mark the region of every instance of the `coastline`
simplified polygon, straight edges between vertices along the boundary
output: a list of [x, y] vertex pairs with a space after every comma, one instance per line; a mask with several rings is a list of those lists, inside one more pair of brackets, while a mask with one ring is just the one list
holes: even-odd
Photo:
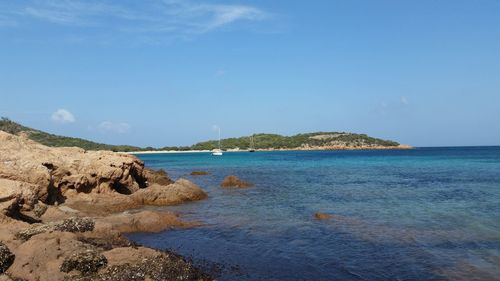
[[[334, 151], [353, 150], [351, 151], [360, 150], [407, 150], [414, 149], [414, 147], [409, 145], [400, 145], [398, 146], [360, 146], [356, 147], [342, 146], [335, 146], [313, 147], [282, 148], [255, 149], [256, 152], [263, 152], [296, 151]], [[142, 151], [120, 152], [117, 153], [126, 154], [136, 155], [145, 154], [167, 154], [190, 153], [211, 153], [211, 150], [152, 150], [148, 151]], [[250, 152], [246, 149], [230, 149], [223, 151], [228, 153], [235, 152]]]

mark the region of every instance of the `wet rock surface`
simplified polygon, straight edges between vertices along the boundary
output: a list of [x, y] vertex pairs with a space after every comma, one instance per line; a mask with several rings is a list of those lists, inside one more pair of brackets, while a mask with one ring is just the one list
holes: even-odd
[[97, 272], [101, 268], [107, 265], [107, 258], [95, 250], [87, 250], [85, 251], [76, 253], [72, 255], [64, 260], [61, 266], [61, 271], [67, 273], [76, 270], [80, 272], [84, 275]]
[[236, 176], [232, 175], [225, 177], [222, 183], [221, 182], [221, 187], [228, 188], [246, 188], [254, 186], [254, 185], [248, 182], [243, 181]]
[[3, 274], [13, 263], [15, 259], [15, 255], [11, 252], [7, 246], [1, 242], [0, 243], [0, 274]]

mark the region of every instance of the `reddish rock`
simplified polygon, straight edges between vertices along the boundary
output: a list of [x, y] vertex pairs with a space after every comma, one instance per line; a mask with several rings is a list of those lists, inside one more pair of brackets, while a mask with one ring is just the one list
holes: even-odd
[[231, 175], [226, 177], [225, 177], [222, 183], [221, 182], [221, 187], [228, 188], [246, 188], [251, 187], [254, 185], [253, 184], [240, 180], [237, 176]]
[[147, 179], [148, 186], [149, 185], [155, 184], [164, 185], [168, 185], [174, 183], [169, 177], [166, 171], [162, 169], [158, 170], [144, 169], [144, 175]]
[[[144, 163], [133, 156], [105, 151], [87, 151], [77, 148], [56, 148], [44, 146], [21, 136], [15, 136], [0, 131], [0, 242], [0, 274], [0, 280], [129, 280], [142, 276], [147, 280], [211, 280], [181, 257], [145, 248], [137, 248], [120, 233], [139, 231], [143, 232], [158, 231], [173, 227], [187, 227], [195, 224], [181, 221], [175, 214], [152, 211], [114, 213], [147, 205], [169, 205], [206, 198], [207, 194], [192, 182], [182, 179], [173, 183], [165, 171], [152, 171], [144, 168]], [[128, 257], [125, 264], [118, 261], [124, 257]], [[121, 249], [113, 251], [117, 246]]]
[[179, 179], [174, 183], [167, 186], [153, 185], [145, 189], [141, 189], [130, 197], [139, 204], [148, 205], [157, 205], [161, 206], [168, 205], [175, 205], [184, 202], [205, 199], [207, 195], [199, 186], [185, 179]]
[[314, 217], [314, 219], [319, 220], [324, 220], [331, 219], [333, 216], [330, 214], [323, 213], [319, 212], [317, 212], [313, 215]]
[[205, 171], [194, 171], [189, 174], [193, 176], [198, 176], [209, 175], [209, 173]]

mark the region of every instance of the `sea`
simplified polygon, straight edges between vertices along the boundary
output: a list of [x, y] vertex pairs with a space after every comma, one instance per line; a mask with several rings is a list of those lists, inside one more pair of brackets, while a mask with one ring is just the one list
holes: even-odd
[[[149, 168], [166, 170], [173, 179], [184, 178], [191, 180], [208, 193], [209, 199], [161, 209], [179, 213], [183, 220], [199, 222], [199, 227], [169, 230], [158, 233], [138, 233], [128, 235], [132, 240], [149, 247], [172, 250], [191, 259], [196, 265], [213, 274], [219, 280], [500, 280], [500, 147], [441, 147], [404, 150], [328, 151], [229, 152], [218, 158], [207, 153], [152, 154], [137, 155]], [[243, 180], [253, 183], [254, 187], [242, 189], [220, 188], [223, 177], [234, 174]], [[316, 212], [331, 214], [331, 219], [318, 220], [313, 217]], [[191, 171], [207, 171], [209, 176], [190, 176]]]

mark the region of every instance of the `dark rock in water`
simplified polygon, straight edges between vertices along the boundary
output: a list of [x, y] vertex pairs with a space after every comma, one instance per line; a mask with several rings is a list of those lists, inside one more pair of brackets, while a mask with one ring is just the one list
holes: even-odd
[[322, 220], [331, 219], [333, 216], [329, 214], [318, 212], [317, 211], [314, 215], [314, 219], [318, 220]]
[[177, 254], [170, 252], [166, 252], [154, 257], [144, 259], [141, 263], [132, 265], [130, 264], [126, 264], [110, 266], [102, 270], [98, 273], [81, 277], [76, 277], [71, 280], [93, 280], [111, 281], [132, 280], [176, 280], [197, 281], [214, 280], [213, 278], [197, 269], [193, 265]]
[[192, 171], [190, 175], [194, 176], [198, 176], [209, 175], [209, 173], [205, 171]]
[[43, 233], [52, 231], [73, 232], [82, 232], [91, 231], [94, 229], [95, 223], [92, 219], [88, 218], [70, 218], [62, 221], [39, 225], [34, 225], [31, 227], [21, 231], [16, 234], [16, 238], [26, 241], [35, 235]]
[[62, 264], [60, 270], [65, 273], [75, 270], [80, 271], [84, 275], [97, 272], [101, 267], [107, 266], [107, 261], [106, 257], [99, 253], [95, 250], [87, 250], [83, 252], [76, 253], [65, 259]]
[[0, 274], [3, 274], [13, 263], [15, 259], [15, 255], [10, 251], [6, 245], [1, 242], [0, 243]]
[[225, 177], [222, 183], [221, 182], [221, 187], [229, 188], [233, 187], [242, 188], [252, 187], [253, 185], [253, 184], [240, 180], [237, 176], [231, 175], [226, 177]]

